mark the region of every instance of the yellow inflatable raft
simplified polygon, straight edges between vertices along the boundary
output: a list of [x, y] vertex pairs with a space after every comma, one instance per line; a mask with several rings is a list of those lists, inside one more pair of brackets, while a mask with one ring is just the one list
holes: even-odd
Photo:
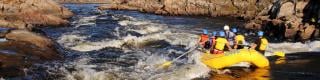
[[219, 69], [230, 66], [234, 64], [236, 64], [240, 62], [248, 62], [258, 67], [259, 68], [261, 68], [269, 66], [269, 62], [267, 58], [255, 50], [247, 49], [243, 49], [232, 52], [225, 52], [225, 54], [214, 54], [206, 53], [202, 55], [201, 60], [201, 61], [209, 67], [215, 69]]

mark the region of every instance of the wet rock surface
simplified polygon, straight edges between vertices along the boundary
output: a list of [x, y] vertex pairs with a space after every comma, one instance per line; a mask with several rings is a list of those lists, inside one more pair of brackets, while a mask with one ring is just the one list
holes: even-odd
[[172, 15], [200, 15], [219, 16], [230, 16], [241, 17], [247, 19], [253, 18], [256, 15], [265, 8], [269, 6], [270, 3], [271, 5], [271, 0], [248, 0], [244, 1], [240, 0], [111, 0], [111, 5], [109, 4], [105, 6], [101, 6], [100, 9], [119, 9], [134, 10], [138, 10], [143, 12], [147, 12], [159, 14]]
[[68, 21], [64, 19], [72, 16], [73, 14], [72, 12], [56, 3], [50, 0], [1, 0], [0, 3], [0, 25], [1, 27], [5, 27], [21, 29], [29, 29], [29, 30], [35, 26], [40, 25], [51, 25], [53, 26], [64, 25], [68, 24]]
[[275, 37], [274, 41], [275, 40], [280, 41], [284, 40], [299, 41], [303, 41], [311, 39], [314, 39], [315, 36], [318, 36], [319, 27], [317, 27], [319, 24], [319, 13], [320, 9], [319, 5], [318, 5], [320, 1], [306, 0], [274, 0], [276, 1], [268, 0], [248, 0], [244, 1], [238, 0], [180, 0], [126, 0], [112, 0], [111, 4], [107, 4], [98, 8], [100, 9], [133, 10], [137, 10], [143, 12], [168, 15], [197, 15], [214, 16], [212, 17], [221, 16], [231, 16], [236, 17], [240, 19], [248, 20], [248, 23], [243, 25], [245, 28], [250, 29], [255, 31], [262, 30], [266, 32], [269, 37]]
[[[269, 14], [262, 14], [250, 21], [244, 26], [249, 29], [262, 30], [266, 32], [269, 37], [273, 37], [277, 39], [278, 41], [287, 40], [296, 41], [300, 41], [304, 42], [304, 41], [316, 38], [316, 36], [319, 36], [319, 32], [317, 32], [319, 29], [319, 16], [317, 11], [320, 11], [319, 3], [320, 1], [306, 0], [277, 0], [279, 1], [275, 1], [270, 9], [267, 10]], [[267, 18], [260, 18], [262, 17], [269, 17]]]
[[51, 0], [0, 0], [0, 27], [2, 27], [0, 30], [0, 35], [1, 39], [0, 44], [0, 77], [6, 77], [23, 76], [25, 75], [24, 70], [33, 64], [47, 61], [52, 60], [57, 60], [63, 58], [58, 52], [53, 41], [41, 34], [30, 31], [36, 31], [39, 27], [48, 26], [64, 26], [70, 23], [66, 19], [71, 17], [73, 14], [72, 12], [62, 6]]
[[15, 30], [7, 29], [2, 31], [3, 42], [2, 40], [0, 43], [0, 77], [20, 76], [24, 75], [23, 70], [25, 68], [26, 68], [32, 64], [46, 61], [50, 60], [54, 60], [61, 59], [62, 57], [56, 50], [52, 41], [45, 37], [39, 34], [35, 33], [25, 30]]

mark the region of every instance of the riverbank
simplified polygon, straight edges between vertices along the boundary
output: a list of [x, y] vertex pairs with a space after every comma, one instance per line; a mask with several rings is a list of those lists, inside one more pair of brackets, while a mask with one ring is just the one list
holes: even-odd
[[231, 25], [236, 26], [243, 27], [250, 30], [256, 31], [261, 30], [265, 31], [268, 36], [277, 41], [289, 40], [290, 41], [304, 41], [318, 37], [319, 37], [319, 28], [318, 24], [319, 16], [314, 14], [320, 14], [316, 11], [320, 11], [319, 5], [314, 3], [319, 3], [319, 1], [299, 0], [280, 0], [272, 2], [271, 0], [262, 0], [240, 1], [229, 0], [219, 1], [215, 0], [211, 1], [201, 0], [196, 1], [192, 0], [163, 0], [159, 1], [141, 0], [133, 0], [129, 1], [121, 0], [115, 0], [110, 3], [104, 6], [100, 6], [99, 9], [105, 9], [128, 10], [134, 10], [151, 13], [166, 15], [203, 15], [215, 17], [218, 16], [232, 16], [241, 19], [246, 20], [248, 24], [238, 25]]
[[106, 4], [111, 2], [111, 0], [52, 0], [58, 3], [67, 4]]

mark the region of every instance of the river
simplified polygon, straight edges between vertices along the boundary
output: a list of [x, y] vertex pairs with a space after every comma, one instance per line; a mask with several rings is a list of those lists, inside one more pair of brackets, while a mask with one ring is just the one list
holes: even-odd
[[202, 53], [197, 50], [179, 60], [167, 69], [159, 68], [159, 65], [167, 60], [172, 60], [196, 45], [197, 39], [203, 28], [213, 31], [221, 30], [225, 24], [234, 25], [245, 23], [234, 18], [220, 17], [215, 18], [203, 17], [171, 16], [164, 16], [145, 13], [141, 13], [137, 11], [115, 10], [105, 10], [101, 15], [96, 9], [97, 4], [65, 4], [65, 6], [74, 12], [75, 16], [70, 19], [71, 25], [67, 27], [62, 27], [54, 28], [50, 27], [42, 29], [44, 33], [58, 43], [60, 53], [64, 55], [66, 59], [37, 64], [35, 64], [26, 70], [25, 76], [7, 79], [31, 79], [40, 80], [44, 79], [63, 80], [146, 80], [178, 80], [201, 79], [242, 79], [246, 80], [257, 79], [292, 80], [299, 80], [320, 79], [320, 53], [320, 41], [313, 41], [306, 44], [298, 43], [270, 43], [268, 51], [268, 56], [273, 51], [281, 50], [291, 54], [287, 54], [285, 61], [279, 63], [270, 56], [271, 64], [270, 69], [231, 69], [235, 73], [229, 74], [215, 74], [210, 72], [210, 70], [198, 60]]

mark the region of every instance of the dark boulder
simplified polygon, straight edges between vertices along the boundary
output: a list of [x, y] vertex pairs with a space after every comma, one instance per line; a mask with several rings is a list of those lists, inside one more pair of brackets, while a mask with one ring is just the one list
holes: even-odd
[[23, 72], [23, 69], [26, 68], [34, 63], [40, 63], [45, 61], [62, 59], [62, 56], [59, 54], [54, 45], [55, 45], [54, 42], [49, 39], [48, 38], [36, 33], [31, 32], [26, 30], [9, 30], [11, 29], [3, 31], [6, 33], [3, 37], [8, 40], [0, 42], [0, 73], [8, 73], [6, 74], [0, 74], [0, 77], [17, 76], [21, 75], [19, 74], [13, 74], [11, 75], [8, 71], [9, 69], [9, 72]]

